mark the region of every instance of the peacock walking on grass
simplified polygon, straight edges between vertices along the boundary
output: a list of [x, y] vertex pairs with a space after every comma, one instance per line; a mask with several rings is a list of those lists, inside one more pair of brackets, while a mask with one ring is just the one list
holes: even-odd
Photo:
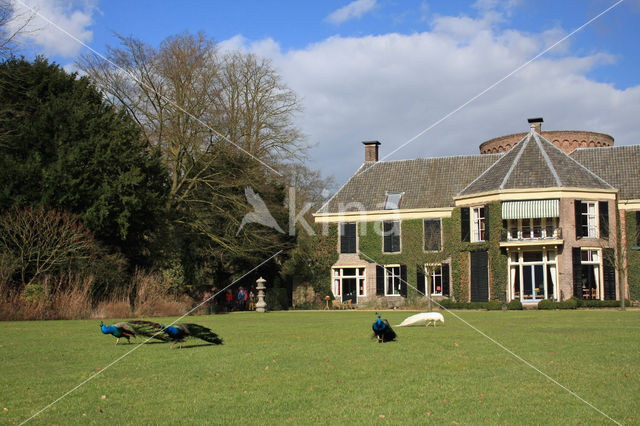
[[134, 338], [138, 335], [155, 338], [166, 342], [170, 340], [163, 332], [161, 325], [150, 321], [138, 320], [134, 320], [127, 322], [121, 322], [108, 326], [106, 326], [101, 320], [100, 327], [103, 334], [112, 334], [116, 339], [116, 346], [121, 338], [125, 337], [130, 344], [130, 337]]
[[178, 342], [180, 348], [182, 343], [186, 339], [190, 337], [198, 338], [207, 342], [218, 345], [223, 343], [221, 338], [214, 332], [208, 328], [197, 324], [189, 323], [184, 324], [177, 324], [165, 327], [164, 325], [161, 326], [163, 330], [167, 335], [169, 339], [173, 341], [171, 348]]
[[116, 346], [121, 338], [125, 337], [130, 344], [130, 337], [136, 337], [136, 333], [132, 327], [128, 323], [124, 322], [120, 322], [112, 325], [106, 326], [101, 320], [100, 324], [100, 328], [103, 334], [109, 334], [113, 335], [116, 339]]
[[376, 338], [378, 343], [381, 343], [395, 340], [396, 334], [392, 328], [387, 320], [381, 318], [381, 314], [375, 313], [378, 317], [376, 321], [372, 325], [372, 329]]

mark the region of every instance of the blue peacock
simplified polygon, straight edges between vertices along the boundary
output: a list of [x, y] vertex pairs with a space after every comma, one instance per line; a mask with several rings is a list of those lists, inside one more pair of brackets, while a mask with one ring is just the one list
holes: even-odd
[[141, 320], [133, 320], [126, 322], [120, 322], [107, 326], [101, 320], [100, 324], [100, 328], [103, 334], [112, 334], [116, 339], [116, 346], [122, 337], [126, 338], [129, 344], [131, 337], [135, 338], [138, 334], [147, 337], [152, 337], [159, 340], [168, 341], [169, 339], [166, 335], [162, 333], [162, 328], [160, 324], [154, 322]]
[[184, 340], [190, 337], [198, 338], [207, 342], [218, 345], [223, 343], [222, 339], [214, 332], [208, 328], [197, 324], [189, 323], [183, 324], [176, 324], [168, 326], [161, 325], [162, 330], [165, 332], [169, 339], [173, 341], [171, 349], [177, 342], [180, 348]]
[[376, 338], [378, 343], [381, 343], [395, 340], [396, 334], [392, 328], [387, 320], [381, 318], [381, 314], [376, 313], [377, 319], [372, 325], [372, 329]]

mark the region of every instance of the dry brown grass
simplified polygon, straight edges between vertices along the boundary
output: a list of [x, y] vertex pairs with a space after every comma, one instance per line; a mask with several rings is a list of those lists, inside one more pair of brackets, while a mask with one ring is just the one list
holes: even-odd
[[45, 276], [37, 283], [32, 285], [39, 290], [35, 293], [23, 291], [17, 292], [5, 292], [4, 297], [0, 298], [0, 320], [38, 320], [61, 319], [112, 318], [168, 316], [176, 316], [186, 314], [195, 304], [194, 300], [185, 295], [176, 295], [172, 290], [171, 283], [160, 274], [137, 271], [128, 286], [122, 288], [107, 300], [102, 300], [92, 307], [91, 292], [93, 277], [84, 278], [74, 274], [62, 274], [57, 277]]
[[41, 293], [36, 296], [31, 295], [27, 298], [24, 291], [6, 293], [0, 302], [0, 320], [37, 320], [60, 319], [79, 319], [88, 318], [91, 312], [91, 298], [90, 291], [93, 281], [92, 277], [82, 277], [71, 273], [58, 275], [58, 277], [44, 276], [39, 282], [30, 284], [41, 288]]
[[179, 297], [173, 294], [170, 283], [167, 278], [160, 274], [155, 273], [151, 274], [137, 271], [132, 278], [132, 284], [136, 291], [134, 315], [144, 317], [181, 315], [187, 312], [191, 308], [193, 301], [189, 298], [185, 296]]

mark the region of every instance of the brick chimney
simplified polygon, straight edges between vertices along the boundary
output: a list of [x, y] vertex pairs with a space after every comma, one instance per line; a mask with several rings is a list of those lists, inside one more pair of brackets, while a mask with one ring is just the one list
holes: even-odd
[[543, 117], [540, 117], [536, 118], [529, 118], [528, 121], [529, 125], [530, 123], [530, 128], [534, 130], [536, 133], [541, 134], [541, 125], [543, 121]]
[[378, 155], [380, 142], [378, 141], [365, 141], [361, 142], [365, 145], [365, 162], [377, 162], [379, 157]]

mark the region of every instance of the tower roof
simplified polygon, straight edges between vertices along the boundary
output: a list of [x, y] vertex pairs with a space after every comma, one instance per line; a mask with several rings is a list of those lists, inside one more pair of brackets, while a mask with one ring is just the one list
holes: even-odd
[[458, 194], [459, 196], [485, 192], [509, 189], [552, 188], [557, 187], [575, 187], [605, 189], [614, 189], [611, 185], [576, 161], [535, 131], [531, 131], [526, 135], [508, 152], [461, 191]]

